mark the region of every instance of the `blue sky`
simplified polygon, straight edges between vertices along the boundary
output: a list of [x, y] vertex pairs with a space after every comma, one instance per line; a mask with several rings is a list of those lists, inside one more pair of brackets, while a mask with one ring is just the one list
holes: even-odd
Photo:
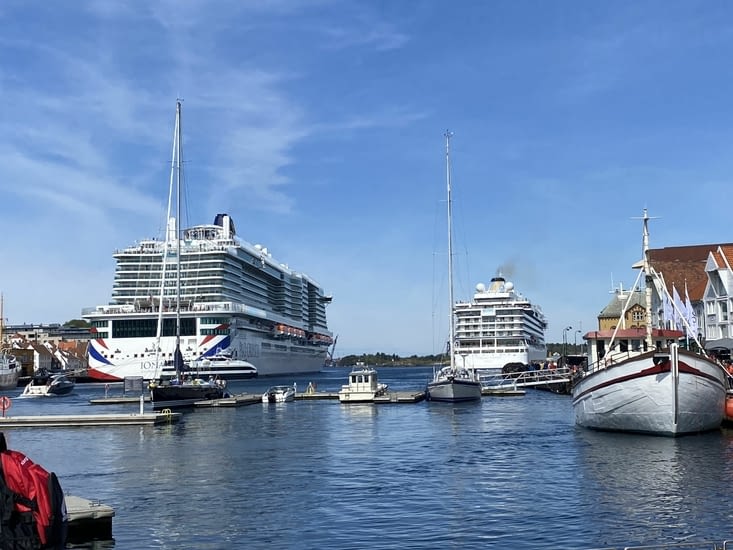
[[641, 256], [641, 222], [632, 219], [650, 208], [652, 248], [733, 241], [730, 192], [733, 175], [733, 80], [733, 6], [727, 2], [355, 1], [131, 1], [26, 2], [13, 0], [0, 4], [0, 202], [2, 275], [0, 281], [8, 323], [62, 322], [80, 317], [82, 308], [109, 302], [114, 270], [113, 252], [143, 238], [159, 236], [164, 218], [176, 97], [182, 97], [189, 222], [210, 223], [217, 212], [230, 212], [242, 239], [267, 246], [275, 258], [317, 280], [335, 298], [328, 311], [330, 329], [339, 336], [336, 355], [381, 351], [403, 355], [440, 352], [447, 333], [444, 131], [451, 128], [453, 172], [456, 298], [469, 298], [477, 282], [487, 282], [499, 270], [543, 309], [549, 319], [548, 341], [561, 342], [563, 327], [592, 330], [614, 284], [632, 285], [636, 274], [629, 268]]

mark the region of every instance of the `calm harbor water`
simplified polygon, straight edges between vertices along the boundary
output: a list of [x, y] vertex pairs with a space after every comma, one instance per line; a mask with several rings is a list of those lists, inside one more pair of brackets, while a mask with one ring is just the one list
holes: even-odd
[[[57, 473], [66, 492], [108, 504], [114, 508], [113, 541], [98, 546], [105, 548], [225, 549], [236, 548], [410, 548], [583, 549], [680, 542], [733, 539], [733, 503], [729, 493], [733, 476], [733, 430], [674, 439], [601, 433], [575, 428], [570, 397], [530, 390], [522, 397], [486, 397], [479, 403], [460, 404], [342, 405], [330, 400], [198, 410], [186, 414], [179, 424], [155, 427], [16, 429], [6, 432], [9, 444]], [[104, 395], [104, 385], [79, 385], [72, 396], [41, 401], [14, 399], [9, 415], [137, 411], [137, 405], [93, 406], [87, 400]], [[304, 377], [261, 379], [231, 383], [233, 391], [261, 392], [272, 384], [297, 382], [300, 392], [313, 380], [321, 391], [336, 391], [345, 380], [349, 369], [337, 368]], [[422, 389], [432, 370], [428, 368], [382, 368], [378, 375], [394, 389]]]

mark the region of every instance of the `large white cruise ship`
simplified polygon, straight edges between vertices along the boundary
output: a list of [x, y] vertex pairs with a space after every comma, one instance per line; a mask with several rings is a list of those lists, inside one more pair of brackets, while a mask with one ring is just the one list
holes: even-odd
[[[332, 335], [327, 328], [326, 306], [331, 300], [314, 280], [274, 260], [266, 248], [237, 239], [233, 220], [226, 214], [217, 214], [212, 225], [199, 225], [184, 230], [180, 246], [180, 346], [185, 360], [190, 366], [206, 365], [211, 375], [227, 378], [246, 378], [252, 376], [252, 364], [260, 375], [276, 375], [319, 371], [323, 366]], [[95, 380], [114, 381], [137, 376], [150, 380], [167, 372], [160, 364], [171, 363], [175, 346], [176, 320], [176, 248], [168, 238], [164, 241], [150, 239], [116, 252], [114, 256], [117, 262], [111, 304], [85, 309], [81, 315], [91, 323], [93, 335], [88, 348], [88, 375]], [[212, 361], [208, 358], [228, 356], [232, 361]], [[158, 354], [155, 348], [161, 334]]]
[[546, 319], [540, 308], [534, 305], [514, 289], [513, 283], [507, 281], [501, 276], [493, 277], [488, 287], [481, 283], [477, 285], [473, 300], [454, 303], [454, 313], [456, 320], [455, 353], [462, 359], [460, 365], [470, 369], [479, 369], [488, 373], [498, 373], [506, 365], [512, 363], [530, 364], [545, 361], [547, 353], [545, 339]]

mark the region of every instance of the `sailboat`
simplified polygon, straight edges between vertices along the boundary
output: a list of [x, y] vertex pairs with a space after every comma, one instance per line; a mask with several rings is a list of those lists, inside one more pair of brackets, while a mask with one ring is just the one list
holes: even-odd
[[[169, 195], [168, 214], [168, 229], [166, 233], [166, 245], [162, 254], [161, 289], [157, 334], [156, 355], [156, 371], [160, 350], [160, 339], [162, 332], [162, 318], [165, 284], [165, 268], [171, 240], [175, 243], [176, 286], [175, 305], [175, 347], [173, 357], [175, 376], [167, 380], [162, 379], [150, 383], [151, 399], [154, 410], [191, 406], [198, 401], [217, 399], [227, 396], [225, 381], [212, 377], [205, 379], [199, 378], [193, 371], [187, 374], [180, 345], [181, 337], [181, 317], [180, 313], [181, 293], [181, 237], [179, 224], [181, 213], [182, 155], [181, 100], [176, 102], [176, 114]], [[175, 218], [171, 217], [172, 201], [175, 190], [176, 214]]]
[[432, 381], [427, 384], [426, 393], [427, 400], [449, 402], [458, 402], [480, 400], [482, 393], [481, 385], [475, 370], [470, 370], [463, 367], [457, 367], [454, 349], [455, 337], [455, 328], [453, 288], [452, 217], [451, 175], [450, 158], [450, 140], [452, 133], [447, 130], [445, 134], [446, 142], [447, 213], [448, 217], [448, 266], [449, 306], [450, 331], [449, 350], [450, 364], [440, 369], [435, 373]]
[[5, 390], [17, 388], [21, 367], [15, 356], [9, 353], [9, 349], [5, 349], [3, 338], [4, 317], [3, 314], [3, 297], [0, 293], [0, 390]]
[[[683, 348], [678, 342], [685, 334], [679, 330], [652, 326], [652, 291], [654, 285], [663, 299], [671, 299], [661, 274], [656, 272], [650, 264], [648, 243], [649, 238], [647, 209], [643, 211], [643, 260], [633, 267], [641, 267], [634, 289], [645, 278], [645, 304], [646, 322], [643, 328], [624, 328], [623, 323], [624, 315], [632, 298], [631, 294], [622, 310], [620, 321], [614, 330], [600, 330], [586, 334], [591, 364], [574, 383], [572, 393], [576, 424], [586, 428], [610, 431], [642, 433], [664, 436], [676, 436], [719, 429], [723, 418], [728, 381], [726, 371], [712, 357]], [[703, 349], [683, 314], [679, 316], [699, 348]], [[670, 300], [674, 308], [679, 306]]]

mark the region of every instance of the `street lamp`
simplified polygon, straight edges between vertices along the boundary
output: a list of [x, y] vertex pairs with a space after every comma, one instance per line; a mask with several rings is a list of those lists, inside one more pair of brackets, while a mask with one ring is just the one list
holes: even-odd
[[578, 333], [579, 335], [582, 331], [579, 329], [575, 331], [575, 338], [574, 349], [574, 353], [578, 354], [579, 351], [577, 347], [577, 341]]
[[567, 332], [573, 329], [569, 326], [563, 329], [563, 364], [567, 363], [566, 362], [566, 358], [567, 338]]

